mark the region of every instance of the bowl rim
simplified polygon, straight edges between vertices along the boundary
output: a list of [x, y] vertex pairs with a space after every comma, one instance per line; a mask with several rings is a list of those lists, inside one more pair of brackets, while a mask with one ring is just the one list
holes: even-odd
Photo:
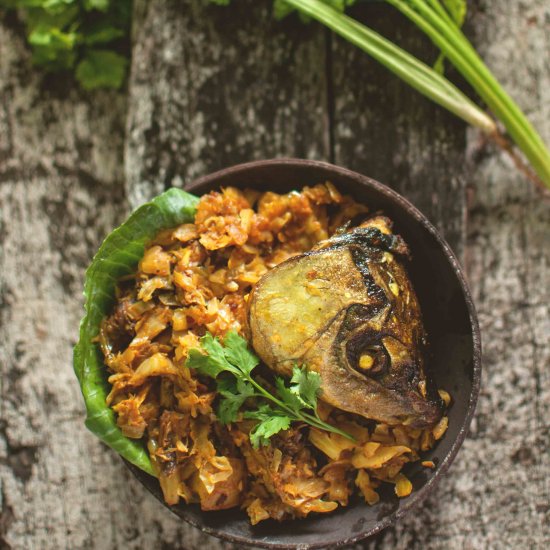
[[[297, 166], [328, 170], [347, 179], [355, 180], [360, 184], [374, 189], [408, 212], [436, 239], [459, 282], [467, 309], [472, 332], [473, 352], [473, 368], [472, 387], [465, 416], [457, 436], [447, 454], [439, 464], [433, 476], [419, 489], [414, 491], [395, 511], [381, 519], [375, 526], [345, 539], [315, 543], [300, 543], [292, 544], [263, 541], [228, 533], [218, 528], [206, 526], [190, 518], [181, 517], [173, 508], [167, 506], [173, 514], [207, 534], [232, 543], [263, 548], [286, 550], [296, 549], [303, 550], [324, 548], [328, 546], [337, 547], [354, 544], [378, 533], [391, 525], [421, 503], [439, 482], [451, 465], [468, 432], [475, 410], [480, 389], [481, 377], [481, 336], [475, 307], [464, 272], [456, 256], [444, 238], [426, 216], [408, 200], [391, 188], [369, 177], [343, 167], [322, 161], [287, 157], [258, 160], [242, 163], [213, 172], [184, 185], [184, 189], [189, 192], [227, 176], [246, 172], [252, 169], [280, 166]], [[142, 474], [141, 470], [125, 461], [132, 472], [141, 481], [138, 474]], [[153, 493], [158, 499], [163, 500]]]

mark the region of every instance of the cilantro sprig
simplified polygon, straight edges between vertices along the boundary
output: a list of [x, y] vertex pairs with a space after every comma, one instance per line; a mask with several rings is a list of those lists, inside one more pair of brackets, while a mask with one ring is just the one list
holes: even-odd
[[250, 439], [254, 448], [269, 444], [270, 437], [289, 428], [292, 422], [303, 422], [320, 429], [336, 433], [353, 440], [353, 437], [322, 420], [317, 414], [317, 398], [320, 390], [321, 378], [317, 373], [295, 366], [289, 384], [281, 377], [275, 377], [275, 395], [253, 378], [252, 372], [259, 363], [258, 357], [249, 349], [246, 341], [233, 330], [225, 336], [223, 344], [208, 332], [201, 340], [201, 349], [191, 349], [185, 365], [200, 374], [215, 379], [220, 397], [217, 413], [220, 422], [227, 424], [237, 420], [242, 407], [251, 398], [256, 398], [257, 407], [243, 411], [243, 418], [258, 421], [250, 433]]

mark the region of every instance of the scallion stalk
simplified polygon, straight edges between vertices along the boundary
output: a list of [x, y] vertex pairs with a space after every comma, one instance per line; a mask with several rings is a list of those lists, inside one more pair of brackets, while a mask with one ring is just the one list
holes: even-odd
[[331, 7], [321, 0], [284, 0], [292, 7], [323, 24], [370, 55], [412, 87], [436, 103], [450, 111], [468, 123], [480, 129], [511, 154], [517, 164], [526, 171], [532, 179], [550, 188], [550, 153], [542, 139], [518, 106], [495, 78], [439, 0], [385, 0], [406, 16], [438, 46], [442, 53], [459, 71], [503, 124], [511, 137], [527, 158], [538, 176], [531, 174], [508, 147], [494, 120], [445, 77], [426, 64], [363, 24]]
[[550, 153], [543, 140], [515, 102], [503, 88], [485, 64], [461, 30], [450, 17], [444, 17], [441, 12], [445, 10], [437, 0], [386, 0], [407, 17], [427, 35], [470, 84], [505, 127], [512, 138], [525, 155], [544, 184], [550, 189]]
[[289, 4], [301, 12], [320, 22], [347, 40], [363, 50], [411, 86], [436, 103], [447, 109], [470, 124], [481, 129], [486, 133], [490, 134], [497, 131], [495, 121], [490, 117], [453, 84], [449, 80], [415, 57], [371, 29], [352, 18], [335, 10], [319, 0], [284, 0]]

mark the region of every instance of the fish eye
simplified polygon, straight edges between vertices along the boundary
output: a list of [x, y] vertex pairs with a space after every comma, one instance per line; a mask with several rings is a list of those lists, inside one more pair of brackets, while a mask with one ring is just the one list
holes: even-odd
[[355, 342], [355, 345], [348, 346], [347, 352], [349, 365], [357, 372], [365, 376], [372, 377], [378, 377], [384, 375], [390, 367], [390, 358], [385, 346], [381, 343], [371, 341], [370, 343]]

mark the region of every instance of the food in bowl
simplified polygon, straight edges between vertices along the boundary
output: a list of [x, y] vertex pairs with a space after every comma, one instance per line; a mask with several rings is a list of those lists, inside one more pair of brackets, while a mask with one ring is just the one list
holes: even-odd
[[281, 520], [328, 512], [349, 504], [355, 492], [374, 505], [382, 483], [393, 483], [398, 497], [408, 496], [413, 486], [402, 471], [405, 464], [415, 461], [444, 434], [448, 421], [444, 410], [451, 398], [445, 391], [436, 392], [424, 371], [425, 336], [418, 301], [405, 269], [406, 243], [391, 231], [391, 221], [338, 192], [329, 182], [283, 195], [228, 188], [205, 195], [194, 205], [184, 223], [162, 223], [162, 230], [140, 240], [144, 250], [137, 269], [118, 280], [115, 305], [100, 321], [98, 340], [109, 375], [107, 401], [121, 434], [109, 433], [122, 455], [158, 476], [167, 503], [199, 503], [203, 510], [220, 510], [238, 506], [245, 508], [253, 524], [269, 518]]

